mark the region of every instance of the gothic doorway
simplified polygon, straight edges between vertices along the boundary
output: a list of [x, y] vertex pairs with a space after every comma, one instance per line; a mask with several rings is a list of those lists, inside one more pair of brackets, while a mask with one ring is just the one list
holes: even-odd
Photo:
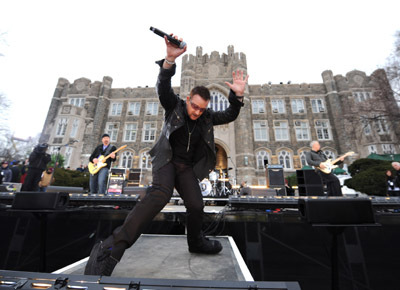
[[215, 168], [216, 170], [219, 174], [219, 178], [223, 178], [228, 177], [228, 169], [229, 171], [228, 165], [228, 161], [227, 154], [224, 148], [221, 146], [217, 144], [216, 145], [216, 166]]

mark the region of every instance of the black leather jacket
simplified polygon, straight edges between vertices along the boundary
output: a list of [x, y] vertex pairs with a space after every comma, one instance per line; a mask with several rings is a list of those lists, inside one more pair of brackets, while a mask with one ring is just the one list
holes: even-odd
[[[165, 110], [165, 122], [158, 140], [149, 153], [152, 158], [152, 164], [153, 170], [157, 170], [172, 160], [172, 149], [169, 140], [169, 138], [174, 131], [185, 125], [185, 119], [184, 115], [186, 110], [186, 102], [176, 95], [171, 87], [171, 77], [175, 74], [176, 64], [170, 69], [161, 68], [164, 60], [156, 62], [160, 67], [160, 70], [156, 86], [156, 90], [161, 104]], [[231, 90], [229, 96], [229, 100], [230, 106], [224, 111], [220, 111], [216, 112], [211, 109], [207, 109], [198, 120], [198, 125], [202, 139], [201, 143], [197, 148], [194, 161], [193, 168], [197, 178], [201, 180], [209, 175], [209, 171], [215, 167], [216, 158], [213, 126], [224, 124], [234, 121], [238, 116], [243, 103], [237, 99], [235, 93]]]

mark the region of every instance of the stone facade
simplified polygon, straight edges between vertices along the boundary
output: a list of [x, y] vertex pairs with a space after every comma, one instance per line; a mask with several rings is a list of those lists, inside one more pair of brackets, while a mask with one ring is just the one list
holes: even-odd
[[[217, 169], [228, 174], [232, 182], [236, 177], [238, 183], [245, 180], [252, 185], [265, 185], [265, 164], [283, 164], [286, 176], [305, 166], [305, 151], [309, 150], [310, 141], [319, 140], [324, 151], [334, 158], [351, 150], [357, 153], [345, 161], [350, 164], [354, 159], [367, 156], [371, 153], [399, 153], [399, 129], [393, 124], [392, 115], [399, 115], [399, 110], [383, 70], [377, 70], [370, 76], [358, 70], [347, 73], [345, 77], [341, 75], [334, 76], [330, 70], [322, 72], [322, 82], [315, 84], [276, 84], [248, 85], [245, 94], [245, 104], [237, 120], [231, 124], [215, 127], [215, 141], [217, 148]], [[66, 157], [66, 165], [75, 168], [88, 163], [88, 159], [104, 132], [110, 133], [114, 146], [128, 145], [119, 154], [114, 167], [142, 168], [142, 184], [151, 183], [151, 164], [147, 153], [159, 136], [163, 122], [163, 110], [156, 95], [154, 88], [112, 88], [112, 78], [104, 77], [102, 82], [92, 82], [85, 78], [78, 79], [71, 83], [67, 79], [59, 78], [51, 103], [40, 141], [49, 143], [53, 152], [59, 152]], [[196, 55], [185, 55], [182, 60], [182, 68], [180, 87], [173, 88], [176, 93], [186, 96], [194, 86], [203, 85], [210, 89], [212, 96], [211, 106], [216, 110], [225, 108], [229, 91], [224, 82], [232, 80], [232, 71], [240, 69], [247, 73], [246, 54], [234, 52], [234, 46], [229, 46], [226, 54], [220, 54], [215, 51], [210, 54], [203, 54], [201, 46], [197, 48]], [[371, 114], [377, 118], [362, 118]]]

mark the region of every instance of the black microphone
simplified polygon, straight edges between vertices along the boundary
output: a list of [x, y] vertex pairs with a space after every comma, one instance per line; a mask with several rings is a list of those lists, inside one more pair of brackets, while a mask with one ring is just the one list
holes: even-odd
[[150, 30], [154, 32], [156, 34], [164, 38], [164, 36], [167, 36], [168, 41], [176, 45], [180, 48], [183, 49], [186, 45], [186, 43], [182, 41], [180, 41], [174, 38], [162, 31], [156, 28], [152, 27], [150, 27]]

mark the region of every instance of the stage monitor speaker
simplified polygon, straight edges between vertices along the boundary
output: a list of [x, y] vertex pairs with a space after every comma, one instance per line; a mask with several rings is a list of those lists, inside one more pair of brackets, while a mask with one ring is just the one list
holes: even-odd
[[269, 167], [267, 168], [268, 172], [268, 184], [270, 187], [275, 186], [284, 186], [284, 175], [283, 168], [273, 168]]
[[62, 209], [66, 208], [69, 202], [70, 198], [69, 194], [65, 192], [21, 192], [17, 192], [15, 195], [12, 206], [13, 209], [39, 210], [47, 210]]
[[123, 190], [123, 194], [139, 194], [141, 201], [145, 196], [147, 191], [147, 187], [131, 186], [125, 186]]
[[371, 200], [367, 198], [353, 198], [349, 199], [345, 198], [320, 198], [318, 199], [299, 199], [298, 206], [302, 218], [308, 222], [314, 224], [329, 224], [333, 225], [358, 224], [375, 224], [375, 218], [372, 206]]

